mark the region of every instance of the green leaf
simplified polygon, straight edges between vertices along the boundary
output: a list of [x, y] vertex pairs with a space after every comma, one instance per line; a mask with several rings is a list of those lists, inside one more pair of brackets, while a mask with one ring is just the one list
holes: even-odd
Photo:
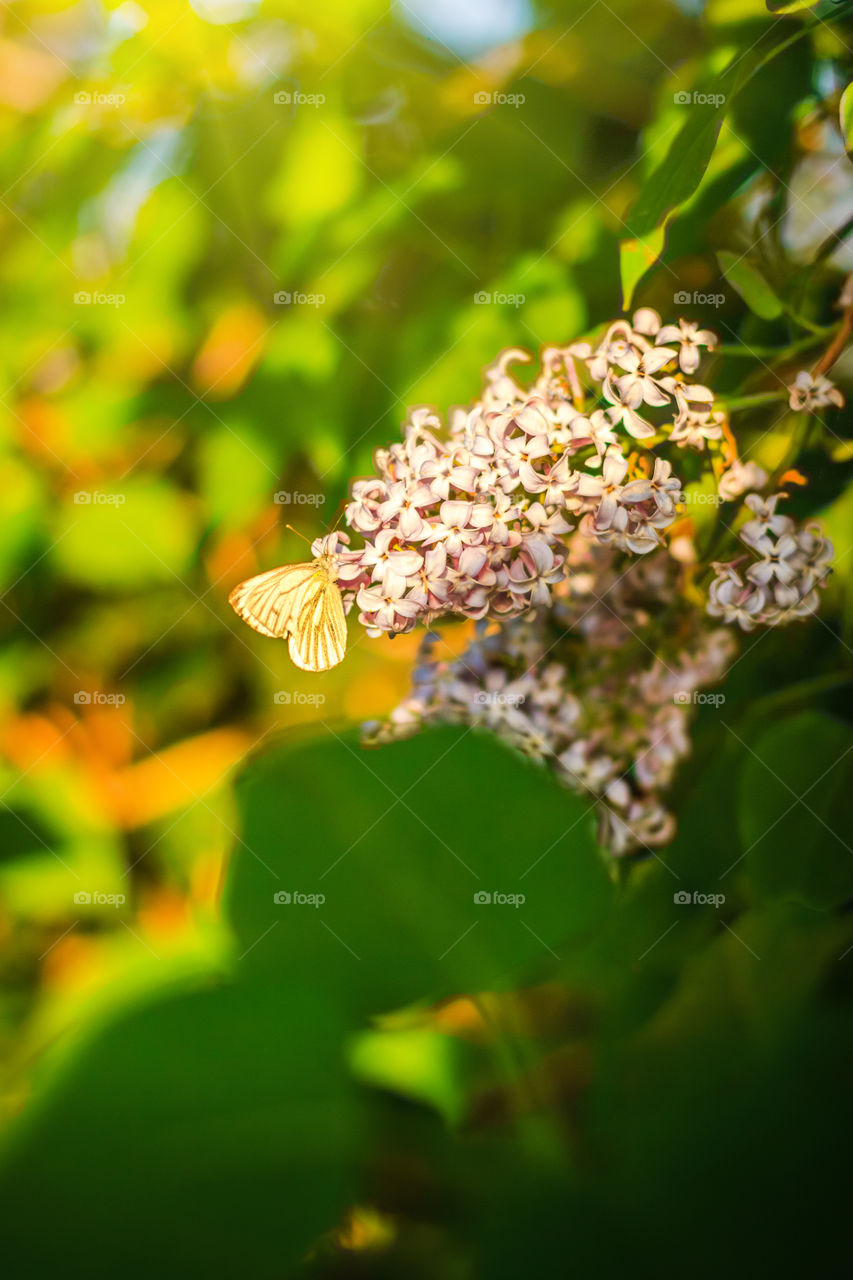
[[848, 155], [853, 155], [853, 82], [847, 86], [841, 97], [839, 113], [840, 119], [840, 126], [842, 135]]
[[717, 254], [723, 274], [744, 300], [751, 311], [763, 319], [774, 319], [783, 313], [783, 306], [756, 266], [745, 257], [721, 249]]
[[748, 872], [757, 891], [765, 896], [792, 899], [823, 909], [841, 904], [853, 893], [853, 853], [846, 839], [849, 828], [849, 798], [853, 784], [853, 733], [847, 725], [819, 712], [808, 711], [780, 723], [757, 738], [742, 769], [739, 796], [739, 822]]
[[688, 114], [664, 160], [645, 180], [637, 202], [627, 216], [627, 224], [636, 239], [646, 235], [692, 195], [700, 184], [713, 155], [722, 124], [737, 94], [773, 59], [804, 35], [805, 28], [764, 49], [761, 41], [734, 56], [722, 74], [706, 80], [703, 88], [675, 93], [675, 102]]
[[[4, 1202], [16, 1204], [5, 1231], [4, 1255], [13, 1274], [46, 1275], [69, 1271], [97, 1276], [286, 1275], [320, 1233], [335, 1226], [353, 1193], [346, 1170], [358, 1135], [352, 1111], [330, 995], [319, 990], [292, 992], [245, 985], [176, 996], [136, 1011], [108, 1027], [62, 1073], [52, 1088], [36, 1097], [13, 1131], [0, 1171]], [[45, 1205], [50, 1204], [50, 1230], [45, 1229]]]
[[689, 105], [690, 115], [676, 137], [664, 161], [645, 182], [642, 193], [627, 218], [627, 225], [637, 239], [646, 236], [695, 191], [711, 159], [725, 112], [725, 103], [718, 105], [700, 103]]
[[695, 191], [710, 161], [738, 74], [737, 65], [733, 64], [706, 92], [684, 92], [675, 95], [677, 103], [686, 114], [686, 118], [662, 162], [645, 181], [640, 196], [627, 218], [627, 224], [636, 239], [646, 236]]
[[348, 1058], [355, 1076], [367, 1084], [393, 1092], [433, 1107], [451, 1124], [458, 1122], [464, 1110], [463, 1068], [465, 1056], [470, 1056], [470, 1047], [450, 1036], [422, 1028], [403, 1028], [396, 1030], [373, 1030], [361, 1033], [350, 1046]]
[[636, 287], [640, 281], [659, 258], [664, 246], [665, 234], [665, 226], [663, 224], [643, 239], [624, 241], [620, 243], [620, 274], [622, 289], [622, 308], [625, 312], [630, 308]]
[[[309, 973], [312, 984], [346, 991], [354, 1009], [377, 1013], [421, 998], [507, 985], [523, 971], [552, 964], [564, 940], [591, 931], [608, 911], [613, 889], [593, 837], [590, 804], [559, 787], [551, 777], [483, 735], [444, 728], [371, 753], [360, 749], [355, 734], [281, 746], [251, 765], [238, 788], [243, 827], [230, 878], [228, 904], [246, 966], [292, 982]], [[480, 893], [491, 894], [491, 902], [475, 901]]]

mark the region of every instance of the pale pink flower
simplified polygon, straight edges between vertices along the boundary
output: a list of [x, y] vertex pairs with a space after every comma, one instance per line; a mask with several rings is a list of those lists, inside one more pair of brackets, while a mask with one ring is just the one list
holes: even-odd
[[717, 565], [718, 576], [711, 585], [707, 610], [708, 614], [713, 617], [721, 617], [726, 623], [736, 623], [745, 631], [753, 630], [766, 602], [766, 596], [761, 586], [752, 582], [744, 583], [733, 567], [724, 565]]
[[687, 447], [700, 452], [705, 448], [706, 441], [720, 439], [723, 434], [724, 413], [695, 410], [680, 414], [673, 425], [670, 437], [671, 442], [681, 447]]
[[672, 474], [672, 463], [658, 457], [655, 461], [653, 476], [633, 481], [623, 487], [620, 502], [632, 504], [653, 499], [658, 511], [668, 517], [674, 517], [676, 509], [676, 504], [682, 500], [681, 483], [680, 479]]
[[667, 325], [661, 328], [656, 337], [657, 345], [674, 342], [679, 344], [679, 364], [684, 373], [693, 374], [699, 366], [701, 347], [713, 349], [717, 342], [716, 335], [707, 330], [699, 329], [695, 323], [680, 319], [677, 325]]
[[767, 481], [768, 477], [766, 472], [753, 461], [743, 463], [738, 458], [731, 465], [721, 476], [718, 483], [718, 494], [726, 501], [733, 501], [751, 489], [760, 489]]
[[820, 375], [815, 378], [807, 371], [803, 370], [797, 374], [793, 384], [788, 387], [790, 408], [799, 411], [814, 412], [821, 408], [833, 406], [843, 407], [845, 400], [843, 393], [827, 377]]

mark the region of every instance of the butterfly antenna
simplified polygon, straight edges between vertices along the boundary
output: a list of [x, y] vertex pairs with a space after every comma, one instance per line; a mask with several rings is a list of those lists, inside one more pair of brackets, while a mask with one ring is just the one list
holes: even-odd
[[310, 546], [312, 541], [305, 537], [305, 535], [298, 531], [292, 526], [289, 523], [284, 526], [304, 541]]

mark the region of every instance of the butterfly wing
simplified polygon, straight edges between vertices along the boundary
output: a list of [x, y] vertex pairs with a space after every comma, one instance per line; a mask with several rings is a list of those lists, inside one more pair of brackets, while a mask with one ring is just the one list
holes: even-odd
[[346, 623], [341, 593], [336, 581], [324, 570], [318, 568], [314, 580], [308, 583], [299, 594], [289, 642], [289, 653], [294, 664], [306, 671], [324, 671], [338, 664], [344, 658], [346, 643]]
[[239, 584], [229, 595], [229, 602], [239, 616], [260, 634], [273, 638], [284, 638], [293, 628], [294, 615], [301, 603], [302, 591], [311, 581], [317, 570], [313, 562], [278, 567]]

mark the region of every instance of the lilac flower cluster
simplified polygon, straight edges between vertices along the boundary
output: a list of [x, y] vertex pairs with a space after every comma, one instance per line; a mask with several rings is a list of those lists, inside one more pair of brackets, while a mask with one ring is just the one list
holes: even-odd
[[586, 341], [544, 351], [539, 376], [526, 388], [510, 375], [510, 365], [531, 359], [523, 350], [509, 349], [486, 372], [483, 393], [471, 409], [453, 412], [446, 427], [432, 410], [416, 409], [405, 426], [402, 442], [376, 452], [376, 475], [354, 482], [345, 521], [366, 543], [360, 551], [339, 552], [339, 581], [345, 593], [352, 593], [369, 634], [401, 632], [449, 613], [476, 619], [513, 617], [549, 603], [552, 586], [564, 576], [565, 536], [578, 526], [589, 539], [641, 556], [663, 546], [663, 533], [675, 521], [683, 487], [669, 460], [650, 451], [665, 440], [699, 451], [722, 435], [722, 413], [714, 411], [712, 391], [688, 379], [698, 365], [700, 349], [714, 347], [715, 336], [686, 321], [663, 327], [657, 313], [643, 308], [629, 320], [613, 321], [595, 348]]
[[[435, 634], [429, 633], [422, 645], [410, 695], [384, 723], [365, 726], [367, 741], [374, 745], [407, 737], [430, 723], [458, 723], [492, 730], [504, 741], [551, 768], [562, 785], [588, 796], [598, 815], [600, 843], [618, 855], [659, 847], [672, 839], [676, 821], [663, 802], [677, 766], [690, 752], [689, 724], [697, 691], [721, 679], [737, 647], [730, 631], [720, 628], [709, 630], [698, 614], [678, 608], [678, 574], [671, 558], [660, 552], [640, 563], [637, 576], [616, 573], [613, 548], [597, 548], [578, 533], [570, 541], [569, 555], [574, 569], [571, 594], [564, 585], [555, 590], [554, 608], [497, 624], [478, 623], [481, 634], [455, 662], [435, 658]], [[625, 644], [648, 633], [655, 612], [665, 603], [680, 613], [682, 640], [676, 653], [650, 658], [644, 644], [644, 661], [624, 664]]]
[[711, 585], [707, 610], [710, 615], [749, 631], [759, 624], [777, 626], [814, 613], [819, 605], [818, 588], [826, 583], [834, 548], [814, 521], [798, 529], [790, 515], [776, 514], [776, 505], [785, 494], [779, 492], [767, 500], [753, 492], [744, 499], [753, 516], [739, 529], [738, 538], [754, 554], [746, 568], [741, 570], [747, 557], [725, 563], [715, 563], [716, 578]]
[[[800, 528], [775, 509], [781, 494], [763, 499], [769, 476], [754, 462], [741, 462], [725, 415], [709, 388], [693, 380], [703, 352], [716, 346], [715, 336], [687, 321], [665, 326], [656, 312], [644, 309], [608, 325], [595, 345], [585, 341], [544, 349], [539, 368], [524, 385], [511, 368], [531, 358], [522, 350], [507, 349], [487, 371], [479, 400], [469, 409], [455, 409], [444, 423], [430, 408], [415, 409], [404, 426], [402, 441], [375, 453], [375, 475], [353, 482], [345, 522], [364, 544], [353, 549], [347, 532], [317, 541], [314, 552], [332, 552], [346, 608], [356, 608], [369, 635], [404, 632], [450, 614], [477, 622], [477, 637], [457, 661], [438, 660], [432, 633], [424, 640], [411, 694], [384, 724], [365, 727], [373, 743], [410, 735], [428, 722], [449, 721], [489, 728], [530, 756], [548, 763], [562, 783], [589, 796], [599, 815], [600, 841], [617, 855], [657, 847], [671, 839], [675, 822], [664, 801], [676, 767], [690, 751], [689, 722], [699, 691], [723, 678], [737, 648], [732, 626], [775, 625], [814, 611], [833, 549], [813, 523]], [[744, 502], [752, 515], [737, 535], [752, 555], [712, 566], [717, 575], [707, 596], [700, 585], [703, 566], [694, 537], [699, 508], [686, 518], [684, 485], [712, 473], [718, 503]], [[831, 388], [798, 380], [798, 397], [829, 397]]]

